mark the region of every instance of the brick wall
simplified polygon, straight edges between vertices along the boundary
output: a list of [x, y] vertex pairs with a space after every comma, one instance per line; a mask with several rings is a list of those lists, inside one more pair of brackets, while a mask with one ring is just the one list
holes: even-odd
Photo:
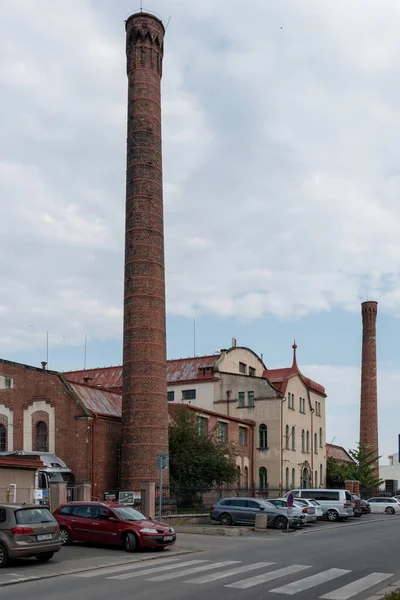
[[107, 419], [99, 418], [94, 421], [95, 435], [95, 441], [94, 464], [95, 465], [94, 478], [95, 483], [93, 492], [93, 496], [102, 499], [103, 492], [106, 490], [115, 490], [117, 487], [117, 446], [121, 433], [121, 423], [119, 419]]
[[[378, 411], [377, 388], [377, 370], [376, 347], [376, 332], [377, 302], [370, 301], [362, 303], [362, 353], [361, 376], [360, 428], [360, 442], [362, 446], [372, 452], [378, 457], [379, 452], [378, 445]], [[375, 464], [375, 469], [378, 476], [379, 470], [378, 459]]]

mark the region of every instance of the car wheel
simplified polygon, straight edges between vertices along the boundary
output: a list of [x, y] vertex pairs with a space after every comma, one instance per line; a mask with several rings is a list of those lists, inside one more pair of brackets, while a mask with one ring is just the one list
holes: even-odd
[[279, 517], [276, 517], [273, 523], [273, 524], [276, 529], [282, 530], [287, 528], [288, 524], [288, 520], [286, 517], [282, 516], [277, 516]]
[[137, 538], [133, 533], [129, 532], [127, 533], [126, 533], [123, 539], [123, 543], [125, 551], [131, 553], [135, 552], [138, 549], [139, 545]]
[[339, 514], [334, 510], [328, 510], [326, 514], [327, 519], [331, 522], [335, 522], [339, 520]]
[[395, 511], [393, 507], [388, 507], [385, 509], [385, 513], [388, 514], [392, 515], [395, 514]]
[[48, 561], [51, 560], [54, 554], [54, 552], [46, 552], [48, 553], [44, 553], [36, 555], [35, 554], [35, 558], [40, 562], [43, 563]]
[[230, 514], [226, 513], [222, 513], [219, 518], [219, 520], [220, 524], [224, 526], [228, 526], [232, 525], [233, 521], [233, 520]]
[[8, 553], [6, 547], [1, 544], [0, 545], [0, 569], [8, 565], [9, 559]]
[[61, 541], [63, 546], [67, 546], [72, 544], [72, 539], [71, 535], [69, 531], [66, 527], [61, 527], [60, 530], [60, 535]]

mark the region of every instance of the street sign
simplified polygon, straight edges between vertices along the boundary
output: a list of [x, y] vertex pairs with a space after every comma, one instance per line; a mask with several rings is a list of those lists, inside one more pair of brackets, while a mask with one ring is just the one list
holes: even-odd
[[166, 454], [162, 454], [157, 456], [157, 467], [159, 470], [163, 470], [168, 469], [168, 455]]
[[293, 493], [290, 493], [287, 498], [287, 502], [288, 508], [292, 508], [294, 503], [294, 497]]

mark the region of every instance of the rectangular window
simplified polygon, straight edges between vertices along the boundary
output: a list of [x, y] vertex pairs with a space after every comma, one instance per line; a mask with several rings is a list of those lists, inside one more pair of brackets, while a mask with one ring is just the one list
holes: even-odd
[[244, 407], [245, 405], [245, 392], [239, 392], [238, 395], [238, 407]]
[[247, 446], [247, 428], [243, 427], [239, 427], [239, 445], [242, 446]]
[[208, 419], [204, 417], [200, 416], [199, 415], [197, 423], [198, 425], [198, 431], [199, 435], [204, 435], [207, 433], [208, 429]]
[[239, 362], [239, 369], [240, 373], [245, 374], [246, 374], [246, 364], [245, 364], [241, 362]]
[[190, 389], [188, 390], [183, 390], [182, 393], [182, 399], [185, 400], [189, 400], [196, 399], [196, 390], [194, 389]]
[[256, 375], [256, 371], [255, 368], [249, 367], [249, 376], [254, 377]]
[[248, 393], [247, 391], [248, 407], [254, 407], [255, 404], [254, 399], [254, 393], [253, 391], [249, 391]]
[[168, 401], [174, 401], [174, 391], [168, 391], [167, 393]]
[[224, 443], [227, 442], [228, 436], [228, 428], [227, 423], [222, 422], [218, 422], [218, 435], [219, 441]]

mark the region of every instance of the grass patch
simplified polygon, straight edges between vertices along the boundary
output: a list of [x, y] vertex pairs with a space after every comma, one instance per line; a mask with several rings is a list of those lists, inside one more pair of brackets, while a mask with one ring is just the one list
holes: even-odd
[[386, 595], [385, 596], [385, 600], [400, 600], [400, 591], [398, 590], [395, 591], [390, 593]]

